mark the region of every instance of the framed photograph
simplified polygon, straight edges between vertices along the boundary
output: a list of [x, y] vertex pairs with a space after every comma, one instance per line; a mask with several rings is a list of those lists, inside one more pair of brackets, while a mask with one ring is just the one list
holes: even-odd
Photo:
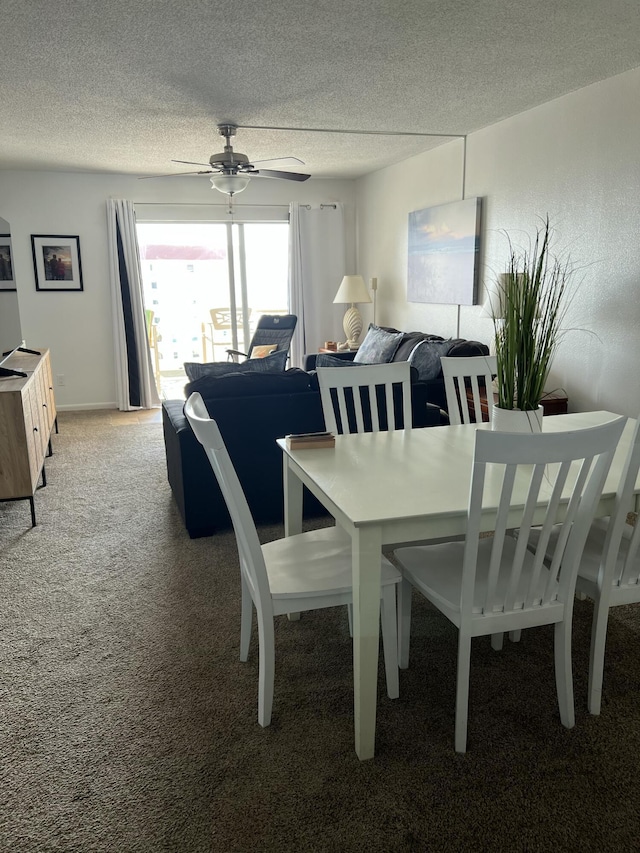
[[82, 291], [83, 287], [79, 240], [79, 236], [43, 235], [31, 235], [36, 284], [36, 291]]
[[17, 291], [15, 283], [13, 269], [13, 260], [10, 234], [0, 235], [0, 291]]
[[481, 198], [471, 198], [416, 211], [409, 213], [408, 250], [408, 283], [407, 298], [409, 302], [476, 305], [478, 292]]

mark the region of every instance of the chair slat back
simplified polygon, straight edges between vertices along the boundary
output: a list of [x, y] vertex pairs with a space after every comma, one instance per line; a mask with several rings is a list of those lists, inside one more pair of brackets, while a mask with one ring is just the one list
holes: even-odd
[[[619, 418], [600, 426], [562, 433], [518, 434], [477, 430], [465, 547], [461, 607], [463, 614], [470, 615], [474, 602], [475, 574], [483, 509], [490, 493], [495, 507], [495, 493], [499, 491], [483, 610], [486, 615], [547, 607], [557, 601], [568, 602], [573, 596], [580, 557], [626, 418]], [[518, 527], [516, 545], [507, 580], [500, 572], [507, 537]], [[548, 573], [544, 565], [552, 527], [560, 521], [562, 528]], [[541, 533], [529, 550], [530, 530], [534, 525]], [[527, 583], [523, 588], [523, 570], [526, 560], [532, 569], [526, 573]]]
[[622, 562], [622, 570], [617, 580], [618, 585], [623, 586], [635, 586], [638, 591], [638, 597], [640, 600], [640, 520], [636, 522], [632, 535], [630, 533], [628, 546]]
[[[488, 420], [491, 421], [493, 397], [492, 390], [493, 377], [497, 372], [497, 363], [496, 356], [487, 355], [485, 356], [457, 357], [442, 357], [441, 362], [450, 424], [456, 424], [478, 422], [482, 422], [481, 391], [485, 390], [488, 412]], [[472, 420], [467, 394], [468, 389], [472, 391], [474, 418]]]
[[272, 601], [266, 568], [255, 524], [238, 477], [223, 440], [217, 424], [209, 415], [201, 395], [195, 391], [188, 399], [185, 405], [185, 414], [197, 439], [202, 445], [208, 458], [230, 514], [238, 547], [241, 570], [250, 589], [256, 608], [261, 608], [263, 616], [273, 615]]
[[[317, 374], [326, 429], [337, 434], [400, 429], [409, 429], [412, 425], [410, 366], [408, 362], [395, 362], [386, 364], [364, 365], [337, 368], [333, 367], [317, 368]], [[397, 411], [394, 402], [394, 386], [402, 398]]]
[[[635, 509], [634, 490], [640, 467], [640, 416], [634, 426], [631, 442], [617, 491], [615, 508], [608, 527], [603, 548], [603, 561], [605, 576], [602, 583], [612, 582], [617, 586], [634, 586], [640, 582], [640, 560], [638, 556], [640, 549], [640, 521], [636, 524], [631, 534], [626, 523], [627, 514]], [[638, 593], [640, 599], [640, 587]]]

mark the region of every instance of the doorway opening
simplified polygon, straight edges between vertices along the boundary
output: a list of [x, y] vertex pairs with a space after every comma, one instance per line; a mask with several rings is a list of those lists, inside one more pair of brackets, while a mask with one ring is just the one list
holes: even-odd
[[149, 344], [156, 383], [161, 399], [181, 397], [186, 380], [183, 363], [191, 361], [202, 363], [227, 360], [227, 349], [236, 349], [245, 353], [261, 314], [289, 314], [288, 289], [288, 222], [213, 223], [182, 222], [178, 223], [141, 223], [137, 226]]

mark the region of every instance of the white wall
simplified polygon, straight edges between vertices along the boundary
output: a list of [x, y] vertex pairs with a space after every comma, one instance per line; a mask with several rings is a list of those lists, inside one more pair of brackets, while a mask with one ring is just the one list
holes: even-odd
[[[557, 249], [567, 248], [580, 271], [566, 326], [575, 330], [566, 335], [553, 365], [550, 385], [567, 389], [570, 410], [605, 409], [636, 417], [640, 409], [640, 164], [637, 153], [640, 136], [640, 68], [565, 96], [471, 135], [467, 139], [465, 196], [484, 198], [484, 226], [482, 232], [481, 281], [488, 284], [504, 267], [508, 249], [502, 228], [515, 236], [532, 233], [547, 212], [556, 227]], [[360, 179], [357, 185], [358, 237], [358, 269], [365, 277], [378, 276], [378, 322], [404, 329], [418, 329], [447, 337], [457, 335], [458, 307], [406, 302], [408, 212], [462, 198], [464, 146], [461, 139]], [[492, 322], [480, 317], [481, 306], [460, 307], [459, 336], [492, 342]]]
[[[349, 269], [379, 280], [377, 322], [402, 328], [491, 341], [492, 323], [480, 317], [481, 308], [418, 304], [406, 302], [407, 224], [409, 211], [460, 199], [466, 174], [466, 197], [483, 196], [485, 213], [482, 240], [482, 280], [487, 281], [505, 264], [506, 244], [499, 229], [533, 231], [539, 218], [548, 212], [557, 228], [559, 247], [568, 247], [583, 273], [568, 322], [583, 331], [569, 333], [554, 363], [551, 385], [566, 388], [572, 410], [604, 408], [635, 416], [640, 408], [640, 299], [640, 170], [636, 145], [640, 135], [640, 73], [640, 68], [571, 94], [471, 135], [467, 141], [466, 173], [463, 168], [464, 143], [459, 140], [373, 174], [354, 182], [312, 180], [300, 185], [274, 181], [253, 182], [236, 203], [344, 202], [348, 225], [348, 245], [353, 253], [354, 212], [357, 208], [357, 264], [349, 257]], [[112, 332], [106, 237], [106, 199], [113, 196], [137, 201], [207, 203], [219, 201], [206, 180], [173, 178], [162, 181], [139, 181], [133, 176], [31, 172], [0, 172], [0, 215], [10, 222], [23, 335], [29, 344], [51, 347], [54, 373], [66, 375], [66, 387], [55, 387], [60, 408], [115, 406]], [[36, 293], [29, 234], [80, 235], [85, 293]], [[359, 306], [366, 325], [372, 318], [372, 305]]]
[[[54, 376], [64, 374], [66, 385], [54, 387], [59, 409], [100, 408], [115, 407], [114, 353], [106, 223], [106, 202], [108, 198], [126, 198], [135, 202], [224, 204], [226, 197], [212, 190], [208, 180], [196, 178], [175, 178], [141, 181], [133, 176], [94, 174], [0, 171], [0, 215], [11, 223], [12, 244], [23, 337], [30, 346], [50, 347]], [[291, 201], [313, 204], [344, 202], [348, 236], [348, 262], [350, 267], [354, 264], [355, 195], [354, 182], [312, 179], [302, 184], [279, 181], [255, 181], [235, 200], [236, 209], [243, 204], [287, 204]], [[84, 292], [36, 292], [30, 234], [79, 235], [84, 288]], [[332, 300], [335, 293], [326, 296]]]
[[[22, 338], [17, 292], [0, 289], [0, 360], [2, 360], [2, 353], [13, 349], [21, 342]], [[11, 236], [11, 227], [9, 222], [0, 216], [0, 234]]]

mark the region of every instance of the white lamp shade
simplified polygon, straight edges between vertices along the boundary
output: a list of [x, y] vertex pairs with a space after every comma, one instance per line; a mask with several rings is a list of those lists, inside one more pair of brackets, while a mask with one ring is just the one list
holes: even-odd
[[343, 277], [342, 281], [333, 302], [336, 303], [370, 303], [372, 300], [361, 275], [348, 275]]
[[250, 178], [242, 175], [229, 175], [221, 174], [212, 176], [210, 179], [212, 187], [223, 193], [231, 195], [240, 192], [246, 188], [250, 182]]

